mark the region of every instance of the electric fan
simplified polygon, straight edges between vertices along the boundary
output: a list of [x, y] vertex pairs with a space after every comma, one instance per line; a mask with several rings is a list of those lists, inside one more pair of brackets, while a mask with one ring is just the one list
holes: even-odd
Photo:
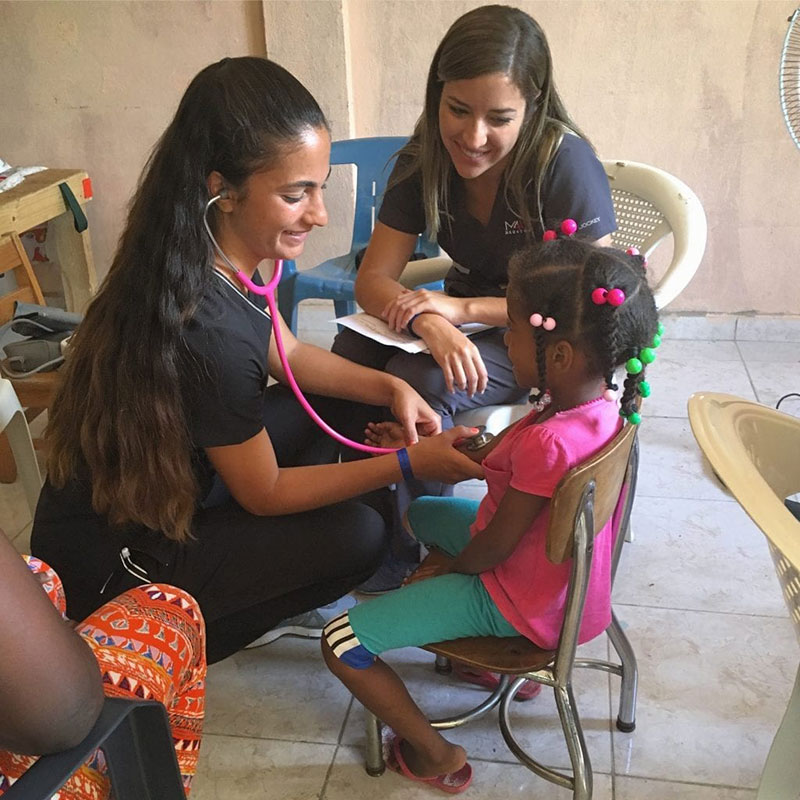
[[791, 136], [796, 145], [800, 149], [800, 8], [798, 8], [789, 20], [789, 27], [785, 38], [781, 55], [780, 72], [780, 100], [785, 121]]

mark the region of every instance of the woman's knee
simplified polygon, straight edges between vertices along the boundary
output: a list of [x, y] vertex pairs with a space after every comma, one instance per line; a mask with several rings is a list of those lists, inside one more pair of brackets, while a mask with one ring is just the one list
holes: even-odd
[[389, 533], [384, 519], [378, 511], [365, 504], [357, 502], [342, 503], [331, 510], [334, 516], [332, 520], [333, 527], [337, 532], [337, 547], [344, 555], [344, 561], [349, 572], [358, 573], [372, 573], [378, 567], [382, 560], [389, 541]]
[[443, 417], [451, 417], [457, 409], [457, 397], [447, 389], [442, 371], [430, 355], [422, 354], [409, 354], [401, 352], [389, 360], [384, 368], [386, 372], [403, 380], [415, 389], [434, 410]]

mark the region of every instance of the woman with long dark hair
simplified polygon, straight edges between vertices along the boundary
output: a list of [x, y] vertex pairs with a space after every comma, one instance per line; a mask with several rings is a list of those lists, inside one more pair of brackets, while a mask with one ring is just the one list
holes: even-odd
[[[357, 301], [366, 311], [424, 340], [430, 353], [412, 355], [376, 343], [349, 330], [340, 333], [332, 350], [356, 362], [384, 370], [409, 382], [441, 417], [444, 430], [457, 412], [485, 405], [525, 402], [526, 394], [515, 383], [505, 345], [507, 266], [513, 254], [568, 218], [577, 221], [577, 236], [606, 245], [616, 225], [607, 177], [587, 138], [571, 118], [556, 89], [550, 50], [543, 30], [531, 16], [510, 6], [492, 5], [472, 9], [454, 22], [435, 51], [428, 75], [424, 107], [408, 144], [400, 152], [355, 284]], [[443, 292], [407, 291], [398, 281], [422, 232], [436, 239], [453, 261]], [[397, 558], [363, 588], [375, 592], [398, 586], [417, 558], [396, 545]], [[449, 487], [431, 483], [409, 488], [411, 496], [449, 494]], [[493, 327], [469, 338], [458, 327], [469, 321]], [[354, 429], [360, 428], [365, 419], [354, 420]]]
[[[382, 556], [387, 532], [378, 499], [371, 504], [354, 498], [403, 479], [399, 459], [391, 454], [356, 463], [332, 463], [337, 449], [307, 417], [288, 390], [271, 332], [272, 325], [281, 325], [288, 359], [300, 387], [313, 395], [312, 404], [335, 423], [355, 400], [387, 407], [404, 426], [409, 443], [439, 428], [436, 414], [403, 380], [359, 366], [295, 339], [280, 319], [270, 319], [263, 298], [248, 291], [236, 275], [239, 269], [257, 283], [262, 260], [299, 257], [309, 230], [328, 221], [321, 193], [329, 171], [330, 138], [327, 123], [316, 101], [292, 75], [267, 59], [243, 57], [213, 63], [193, 79], [143, 172], [113, 264], [77, 333], [48, 425], [48, 478], [37, 509], [32, 536], [33, 552], [55, 567], [64, 582], [70, 616], [81, 619], [127, 586], [151, 580], [180, 586], [197, 598], [207, 623], [209, 662], [215, 662], [257, 639], [282, 620], [334, 601], [374, 571]], [[451, 446], [456, 432], [424, 440], [409, 450], [410, 468], [416, 476], [456, 481], [475, 474], [474, 466]], [[231, 265], [214, 250], [203, 223], [206, 212], [212, 232]]]

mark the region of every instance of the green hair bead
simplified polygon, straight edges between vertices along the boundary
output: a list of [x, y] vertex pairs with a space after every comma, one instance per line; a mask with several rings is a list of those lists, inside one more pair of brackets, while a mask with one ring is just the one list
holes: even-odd
[[663, 336], [665, 329], [663, 323], [659, 322], [657, 326], [657, 333], [659, 336]]
[[638, 384], [638, 388], [640, 395], [644, 398], [648, 398], [651, 394], [651, 387], [648, 381], [643, 380]]
[[645, 364], [649, 364], [656, 360], [656, 354], [654, 349], [649, 347], [645, 347], [640, 351], [639, 356], [640, 361]]
[[627, 360], [625, 366], [627, 373], [634, 375], [639, 373], [642, 371], [643, 367], [642, 361], [638, 358], [634, 357]]
[[658, 348], [661, 344], [662, 343], [662, 339], [660, 335], [659, 334], [655, 334], [652, 341], [651, 347], [654, 348]]
[[640, 413], [636, 412], [632, 412], [627, 418], [630, 424], [637, 425], [641, 423], [641, 417]]

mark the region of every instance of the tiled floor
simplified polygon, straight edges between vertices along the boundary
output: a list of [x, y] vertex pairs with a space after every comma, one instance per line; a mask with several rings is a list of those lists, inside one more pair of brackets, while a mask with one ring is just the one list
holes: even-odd
[[[745, 800], [754, 798], [760, 770], [787, 701], [798, 661], [798, 651], [764, 539], [708, 471], [693, 440], [685, 412], [688, 394], [700, 389], [726, 391], [773, 404], [782, 393], [800, 389], [800, 344], [763, 341], [710, 341], [670, 338], [669, 331], [650, 376], [653, 391], [641, 432], [642, 460], [634, 521], [635, 541], [625, 548], [614, 604], [637, 653], [641, 671], [636, 732], [622, 735], [609, 723], [616, 701], [616, 680], [590, 670], [577, 676], [577, 695], [595, 772], [596, 800]], [[400, 800], [437, 796], [435, 791], [388, 774], [378, 779], [367, 777], [362, 766], [362, 710], [322, 667], [316, 642], [285, 638], [259, 650], [243, 652], [210, 669], [206, 731], [193, 797], [197, 800], [310, 800], [355, 800], [385, 797]], [[491, 717], [450, 734], [470, 752], [476, 778], [467, 795], [475, 800], [511, 797], [569, 798], [569, 792], [552, 786], [517, 764], [509, 754]], [[478, 692], [433, 673], [431, 655], [410, 649], [391, 656], [415, 696], [432, 716], [468, 705]], [[552, 699], [544, 694], [528, 704], [515, 704], [514, 728], [549, 764], [566, 765]], [[19, 486], [0, 486], [0, 520], [21, 551], [26, 547], [30, 526]], [[316, 307], [301, 313], [303, 337], [323, 345], [331, 341], [328, 310]], [[588, 655], [606, 653], [607, 643], [601, 638], [583, 648]], [[474, 482], [456, 491], [479, 497], [480, 485]]]

